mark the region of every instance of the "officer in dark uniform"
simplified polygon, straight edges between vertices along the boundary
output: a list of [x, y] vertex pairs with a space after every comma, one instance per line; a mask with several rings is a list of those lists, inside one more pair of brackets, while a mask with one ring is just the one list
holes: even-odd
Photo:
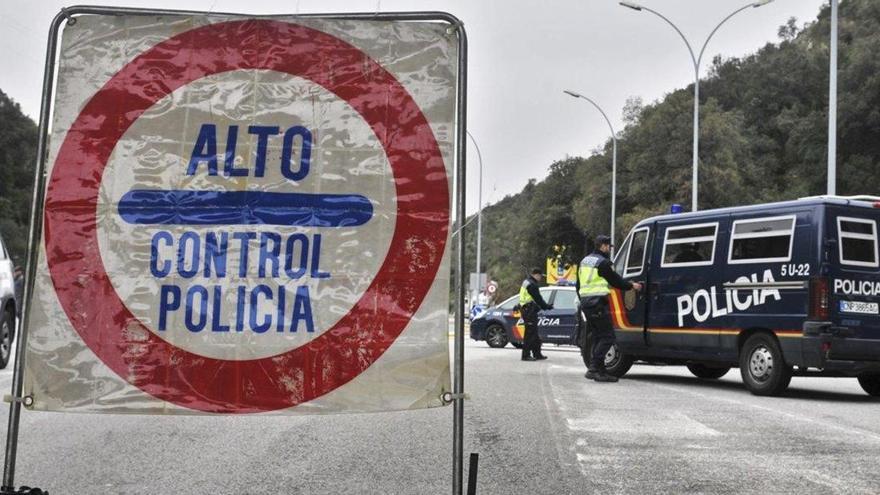
[[538, 284], [542, 281], [543, 273], [540, 268], [534, 268], [522, 284], [519, 295], [519, 303], [521, 315], [525, 328], [521, 360], [526, 361], [533, 361], [547, 359], [541, 352], [541, 342], [537, 328], [539, 311], [553, 309], [552, 305], [546, 303], [541, 296]]
[[589, 367], [585, 377], [600, 382], [618, 382], [617, 377], [607, 374], [605, 367], [605, 355], [615, 343], [615, 335], [610, 317], [608, 297], [610, 293], [609, 285], [622, 290], [642, 290], [642, 284], [623, 280], [621, 276], [615, 272], [608, 257], [612, 246], [610, 238], [600, 234], [596, 239], [596, 249], [582, 260], [578, 270], [576, 286], [580, 299], [580, 308], [588, 327], [587, 331], [592, 332], [592, 349], [586, 345], [586, 338], [579, 339], [582, 357]]

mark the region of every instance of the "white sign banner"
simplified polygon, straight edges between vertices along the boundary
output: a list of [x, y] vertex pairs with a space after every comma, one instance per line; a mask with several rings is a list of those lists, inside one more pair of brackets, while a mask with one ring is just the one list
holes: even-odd
[[448, 322], [450, 202], [457, 75], [457, 40], [442, 23], [195, 16], [88, 16], [64, 28], [60, 51], [39, 266], [29, 316], [25, 390], [38, 410], [157, 413], [320, 413], [411, 409], [442, 405], [441, 395], [449, 390]]

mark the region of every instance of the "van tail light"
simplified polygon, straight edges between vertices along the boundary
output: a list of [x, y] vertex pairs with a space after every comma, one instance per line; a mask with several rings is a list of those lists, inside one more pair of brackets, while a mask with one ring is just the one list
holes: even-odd
[[828, 279], [825, 277], [814, 277], [810, 279], [810, 296], [809, 319], [814, 320], [828, 320], [830, 317], [830, 296]]

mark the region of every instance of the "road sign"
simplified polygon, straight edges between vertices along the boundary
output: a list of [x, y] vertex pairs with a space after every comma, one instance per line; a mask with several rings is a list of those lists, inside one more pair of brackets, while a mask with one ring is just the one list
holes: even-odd
[[547, 285], [573, 285], [576, 283], [578, 264], [564, 264], [559, 258], [553, 257], [547, 257]]
[[[440, 405], [440, 394], [449, 389], [446, 313], [448, 293], [449, 174], [456, 75], [454, 42], [439, 24], [317, 20], [299, 21], [171, 16], [164, 18], [87, 16], [63, 32], [53, 141], [43, 227], [44, 244], [35, 294], [46, 294], [32, 304], [26, 388], [38, 409], [144, 412], [202, 412], [223, 413], [379, 410]], [[125, 55], [111, 49], [127, 35]]]
[[493, 295], [497, 290], [497, 283], [493, 281], [488, 284], [486, 289], [488, 293], [488, 294]]

